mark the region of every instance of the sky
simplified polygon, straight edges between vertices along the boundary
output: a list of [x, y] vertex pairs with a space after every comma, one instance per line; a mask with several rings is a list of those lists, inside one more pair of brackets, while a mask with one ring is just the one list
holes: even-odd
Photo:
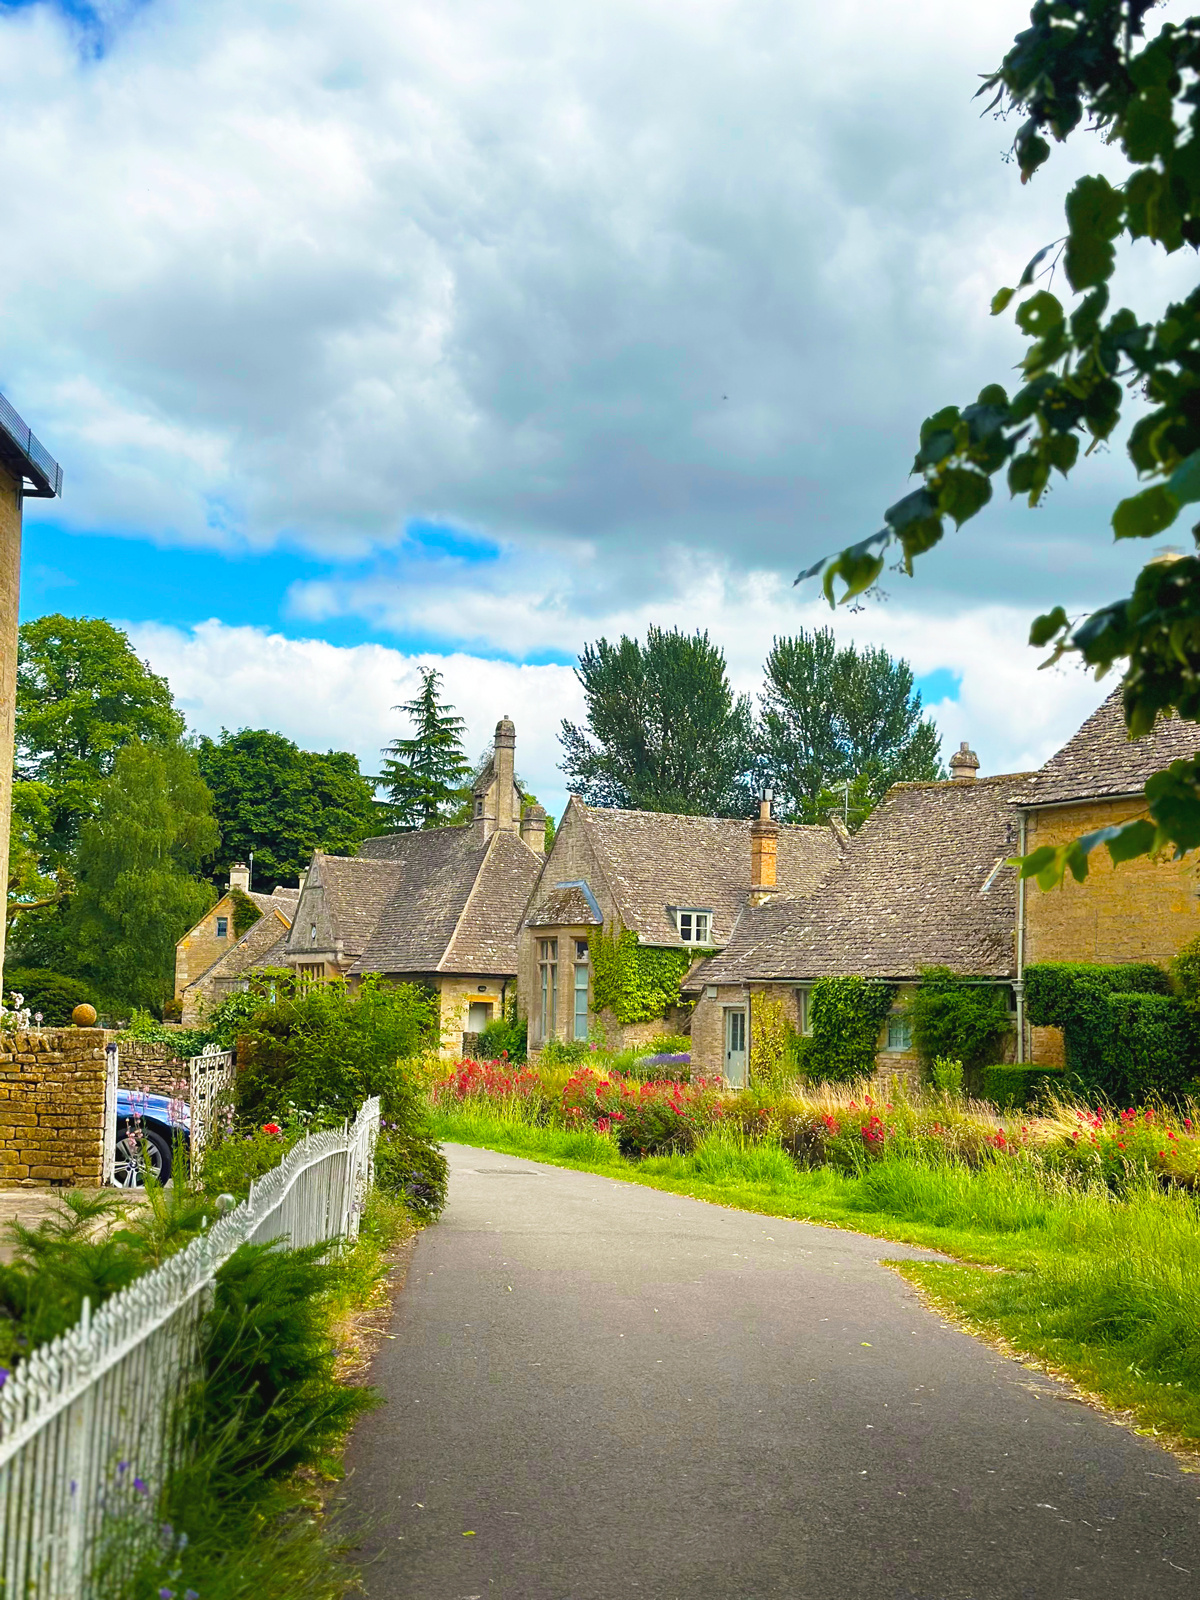
[[[1107, 518], [1135, 479], [1121, 447], [1097, 453], [1034, 512], [1004, 496], [864, 608], [832, 612], [796, 571], [880, 526], [883, 509], [905, 493], [921, 418], [1012, 374], [1022, 346], [1010, 319], [989, 317], [990, 296], [1062, 229], [1062, 197], [1078, 172], [1112, 168], [1112, 153], [1082, 135], [1024, 188], [1007, 154], [1016, 124], [981, 115], [974, 89], [1024, 23], [1028, 8], [1005, 0], [846, 0], [823, 8], [781, 0], [338, 0], [101, 0], [98, 5], [0, 2], [0, 169], [10, 176], [0, 240], [0, 388], [65, 468], [62, 501], [27, 503], [22, 605], [26, 618], [57, 610], [117, 621], [172, 686], [193, 730], [273, 726], [310, 749], [352, 748], [372, 773], [425, 664], [438, 666], [476, 755], [503, 714], [517, 722], [519, 774], [556, 814], [566, 804], [557, 728], [583, 711], [573, 664], [584, 642], [656, 625], [704, 629], [725, 650], [735, 687], [754, 693], [773, 637], [816, 625], [908, 657], [949, 751], [968, 738], [987, 773], [1035, 767], [1069, 736], [1107, 690], [1070, 667], [1044, 671], [1025, 642], [1031, 616], [1061, 602], [1072, 616], [1123, 593], [1148, 550], [1115, 547]], [[1144, 310], [1192, 286], [1194, 261], [1129, 249], [1116, 288]]]

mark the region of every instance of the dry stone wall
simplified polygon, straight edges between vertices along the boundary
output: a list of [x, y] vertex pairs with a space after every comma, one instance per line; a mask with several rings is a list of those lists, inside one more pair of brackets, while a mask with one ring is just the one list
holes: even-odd
[[170, 1046], [152, 1042], [119, 1041], [118, 1084], [122, 1088], [148, 1093], [188, 1098], [188, 1064], [174, 1052]]
[[96, 1186], [101, 1183], [105, 1134], [105, 1097], [107, 1076], [104, 1029], [70, 1029], [0, 1034], [0, 1188], [58, 1185]]

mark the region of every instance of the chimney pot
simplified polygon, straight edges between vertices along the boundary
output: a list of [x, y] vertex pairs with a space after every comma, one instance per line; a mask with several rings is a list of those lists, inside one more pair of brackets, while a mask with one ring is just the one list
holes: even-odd
[[249, 869], [245, 863], [238, 862], [231, 865], [229, 872], [229, 882], [228, 886], [231, 891], [236, 888], [245, 893], [249, 891], [250, 880]]
[[952, 781], [967, 782], [975, 780], [980, 764], [978, 756], [970, 749], [967, 740], [962, 740], [958, 751], [950, 759], [949, 764]]

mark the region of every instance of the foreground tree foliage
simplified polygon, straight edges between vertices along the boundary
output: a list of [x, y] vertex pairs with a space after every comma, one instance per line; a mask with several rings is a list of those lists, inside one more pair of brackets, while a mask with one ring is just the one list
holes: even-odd
[[576, 674], [585, 691], [587, 729], [564, 720], [560, 731], [564, 752], [562, 767], [570, 789], [590, 804], [689, 814], [749, 814], [753, 790], [750, 777], [754, 762], [750, 703], [745, 696], [735, 696], [728, 681], [724, 654], [703, 632], [692, 635], [650, 627], [644, 645], [625, 636], [615, 645], [603, 639], [583, 649]]
[[932, 781], [945, 776], [939, 759], [940, 737], [934, 725], [922, 717], [922, 701], [908, 663], [876, 648], [837, 647], [832, 630], [820, 629], [774, 640], [765, 665], [765, 687], [761, 697], [760, 754], [774, 785], [779, 816], [800, 823], [818, 823], [843, 810], [849, 826], [858, 828], [895, 782]]
[[[1012, 145], [1024, 183], [1050, 159], [1049, 136], [1061, 143], [1084, 125], [1123, 152], [1132, 170], [1116, 187], [1100, 174], [1080, 177], [1066, 199], [1067, 234], [1036, 253], [1015, 287], [998, 291], [991, 308], [998, 316], [1015, 300], [1017, 326], [1029, 339], [1015, 395], [993, 383], [966, 407], [946, 406], [923, 423], [914, 468], [924, 483], [886, 510], [882, 530], [801, 574], [801, 580], [823, 571], [825, 592], [832, 603], [840, 579], [846, 600], [875, 584], [889, 550], [898, 548], [904, 570], [942, 539], [948, 517], [958, 528], [990, 501], [995, 477], [1004, 471], [1010, 492], [1038, 505], [1055, 470], [1064, 475], [1115, 431], [1127, 392], [1140, 392], [1148, 403], [1129, 434], [1129, 455], [1147, 488], [1117, 504], [1111, 520], [1116, 538], [1153, 538], [1175, 522], [1183, 508], [1200, 501], [1200, 289], [1148, 321], [1129, 308], [1110, 309], [1109, 288], [1119, 240], [1149, 239], [1170, 254], [1200, 239], [1200, 18], [1165, 24], [1147, 41], [1145, 23], [1154, 0], [1038, 0], [1026, 29], [982, 88], [994, 105], [1026, 114]], [[1033, 622], [1031, 644], [1077, 655], [1100, 676], [1122, 662], [1125, 718], [1132, 737], [1146, 733], [1161, 712], [1200, 721], [1200, 554], [1154, 558], [1145, 565], [1130, 593], [1081, 620], [1069, 619], [1061, 605]], [[1200, 845], [1200, 761], [1199, 757], [1173, 763], [1146, 783], [1149, 818], [1102, 830], [1058, 848], [1045, 846], [1025, 858], [1021, 871], [1048, 887], [1070, 872], [1085, 878], [1090, 850], [1104, 842], [1115, 862], [1169, 847], [1179, 855]], [[1067, 306], [1040, 281], [1059, 267], [1074, 298]]]
[[378, 816], [371, 782], [360, 774], [357, 758], [348, 752], [307, 752], [281, 734], [263, 729], [242, 729], [235, 733], [223, 729], [218, 740], [202, 737], [197, 744], [198, 767], [211, 793], [220, 835], [219, 848], [204, 865], [219, 886], [224, 886], [232, 863], [253, 860], [254, 888], [269, 894], [277, 884], [293, 885], [317, 849], [340, 855], [353, 854], [364, 837], [376, 830]]

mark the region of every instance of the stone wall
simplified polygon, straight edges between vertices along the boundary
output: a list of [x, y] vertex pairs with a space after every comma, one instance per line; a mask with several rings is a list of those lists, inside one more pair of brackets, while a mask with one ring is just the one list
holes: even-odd
[[[232, 898], [226, 892], [199, 923], [179, 940], [176, 947], [175, 998], [182, 999], [185, 989], [224, 956], [234, 946], [234, 908]], [[218, 917], [224, 919], [227, 931], [223, 937], [217, 938]]]
[[473, 976], [441, 976], [434, 979], [439, 991], [440, 1015], [440, 1056], [445, 1061], [458, 1061], [464, 1055], [464, 1039], [468, 1032], [469, 1007], [473, 1001], [491, 1005], [491, 1021], [502, 1016], [502, 994], [511, 994], [513, 979], [508, 979], [506, 987], [504, 979]]
[[188, 1064], [171, 1050], [171, 1046], [145, 1041], [119, 1041], [118, 1074], [119, 1087], [149, 1093], [188, 1098]]
[[[1060, 888], [1041, 892], [1031, 879], [1025, 889], [1025, 963], [1056, 962], [1153, 962], [1166, 965], [1183, 945], [1200, 934], [1200, 865], [1194, 853], [1180, 862], [1142, 857], [1114, 868], [1105, 849], [1091, 852], [1088, 877], [1079, 884], [1068, 874]], [[1059, 845], [1080, 835], [1144, 815], [1144, 803], [1137, 798], [1108, 800], [1029, 813], [1026, 849], [1030, 852], [1044, 845]]]
[[[0, 861], [8, 863], [14, 744], [21, 538], [21, 507], [20, 484], [5, 467], [0, 466]], [[0, 920], [0, 971], [4, 965], [5, 924]]]
[[105, 1098], [107, 1074], [104, 1030], [69, 1028], [35, 1033], [0, 1034], [0, 1188], [64, 1185], [95, 1186], [101, 1182], [106, 1125]]

